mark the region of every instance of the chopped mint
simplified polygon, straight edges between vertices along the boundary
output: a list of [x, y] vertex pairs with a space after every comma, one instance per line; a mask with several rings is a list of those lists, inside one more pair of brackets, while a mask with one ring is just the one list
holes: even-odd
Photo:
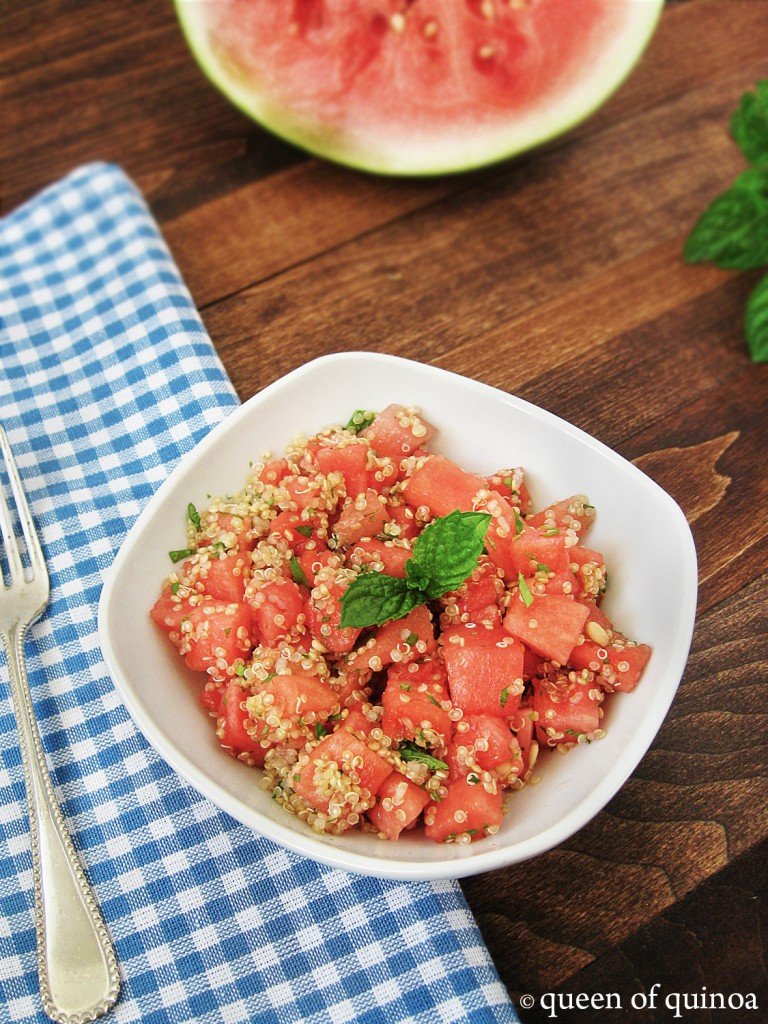
[[290, 568], [293, 581], [297, 584], [305, 586], [309, 586], [308, 580], [298, 560], [295, 556], [292, 556], [290, 560]]
[[448, 770], [448, 764], [434, 757], [426, 750], [411, 742], [402, 742], [397, 751], [404, 762], [413, 761], [425, 764], [432, 770]]
[[521, 597], [526, 607], [530, 607], [533, 602], [533, 596], [525, 579], [521, 572], [518, 575], [518, 584]]
[[169, 556], [172, 562], [176, 563], [192, 555], [193, 553], [192, 549], [181, 549], [179, 550], [173, 550], [169, 552]]
[[354, 411], [344, 429], [353, 433], [357, 434], [371, 425], [375, 418], [376, 413], [366, 410], [358, 409]]
[[201, 522], [199, 514], [196, 509], [195, 505], [189, 502], [187, 509], [188, 518], [194, 527], [196, 531], [200, 531], [201, 527]]

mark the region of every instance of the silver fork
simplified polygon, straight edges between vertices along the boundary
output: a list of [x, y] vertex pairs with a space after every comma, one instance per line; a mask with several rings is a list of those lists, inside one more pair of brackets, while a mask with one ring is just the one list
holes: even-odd
[[43, 1008], [48, 1016], [61, 1024], [85, 1024], [108, 1012], [118, 997], [120, 981], [116, 957], [93, 892], [85, 877], [54, 794], [33, 709], [25, 665], [24, 639], [27, 628], [42, 614], [49, 601], [49, 577], [39, 541], [6, 435], [0, 426], [0, 445], [32, 569], [25, 573], [7, 501], [0, 486], [0, 527], [9, 570], [9, 581], [0, 580], [0, 635], [7, 652], [10, 683], [25, 777], [29, 813], [35, 899], [35, 917], [39, 982]]

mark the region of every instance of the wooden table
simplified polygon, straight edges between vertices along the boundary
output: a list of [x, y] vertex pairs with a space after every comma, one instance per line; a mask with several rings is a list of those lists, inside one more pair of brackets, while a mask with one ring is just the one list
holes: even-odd
[[[644, 61], [621, 91], [590, 121], [536, 154], [469, 176], [418, 182], [378, 180], [309, 159], [251, 124], [206, 83], [185, 48], [169, 4], [150, 0], [27, 0], [5, 14], [1, 50], [4, 96], [0, 148], [3, 211], [78, 164], [99, 158], [121, 163], [141, 186], [158, 218], [239, 394], [244, 399], [302, 361], [333, 350], [362, 348], [408, 355], [493, 384], [542, 405], [586, 429], [646, 470], [680, 501], [693, 526], [700, 562], [700, 608], [692, 656], [678, 696], [651, 751], [604, 813], [564, 845], [528, 864], [466, 881], [464, 888], [501, 973], [514, 995], [552, 990], [631, 994], [660, 981], [663, 991], [754, 991], [768, 1005], [759, 895], [766, 868], [766, 664], [768, 368], [748, 362], [740, 326], [746, 297], [756, 277], [684, 265], [681, 244], [698, 212], [743, 166], [725, 127], [742, 91], [768, 72], [767, 0], [690, 0], [669, 5]], [[611, 1011], [561, 1012], [559, 1020], [612, 1022]], [[730, 1014], [701, 1011], [686, 1019], [725, 1021]], [[648, 1022], [672, 1019], [666, 1012], [627, 1015]], [[539, 1008], [524, 1019], [545, 1020]]]

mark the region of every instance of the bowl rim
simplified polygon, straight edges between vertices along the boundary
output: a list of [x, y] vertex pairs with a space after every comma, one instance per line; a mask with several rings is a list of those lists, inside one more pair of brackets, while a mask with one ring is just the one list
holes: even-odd
[[[367, 875], [402, 880], [457, 879], [522, 862], [557, 846], [583, 827], [604, 808], [631, 775], [655, 738], [677, 691], [688, 657], [694, 629], [698, 588], [696, 551], [690, 527], [681, 507], [663, 488], [628, 460], [585, 431], [541, 407], [495, 387], [442, 368], [385, 353], [351, 351], [321, 355], [278, 378], [231, 411], [185, 454], [149, 499], [128, 532], [104, 578], [98, 609], [98, 638], [109, 673], [136, 726], [153, 749], [198, 792], [253, 831], [283, 847], [331, 867]], [[416, 369], [463, 386], [480, 397], [491, 396], [526, 414], [553, 425], [631, 474], [666, 504], [682, 543], [686, 577], [682, 582], [681, 631], [664, 668], [665, 687], [617, 760], [610, 766], [590, 794], [554, 824], [520, 842], [482, 851], [474, 847], [470, 857], [443, 861], [405, 860], [374, 857], [337, 847], [307, 829], [306, 835], [263, 816], [258, 809], [246, 806], [210, 776], [194, 765], [182, 751], [168, 744], [152, 717], [146, 713], [129, 679], [122, 672], [108, 626], [108, 613], [118, 579], [136, 544], [179, 477], [237, 426], [246, 413], [269, 397], [294, 386], [328, 364], [344, 365], [395, 366], [406, 372]]]

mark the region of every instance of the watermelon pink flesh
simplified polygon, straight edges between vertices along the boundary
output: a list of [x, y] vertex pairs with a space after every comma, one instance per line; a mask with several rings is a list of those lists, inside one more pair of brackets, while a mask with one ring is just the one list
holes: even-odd
[[193, 49], [206, 72], [238, 105], [282, 135], [343, 161], [385, 170], [423, 172], [460, 168], [504, 156], [566, 129], [600, 103], [621, 80], [643, 48], [655, 21], [662, 0], [319, 0], [176, 0], [178, 12]]

